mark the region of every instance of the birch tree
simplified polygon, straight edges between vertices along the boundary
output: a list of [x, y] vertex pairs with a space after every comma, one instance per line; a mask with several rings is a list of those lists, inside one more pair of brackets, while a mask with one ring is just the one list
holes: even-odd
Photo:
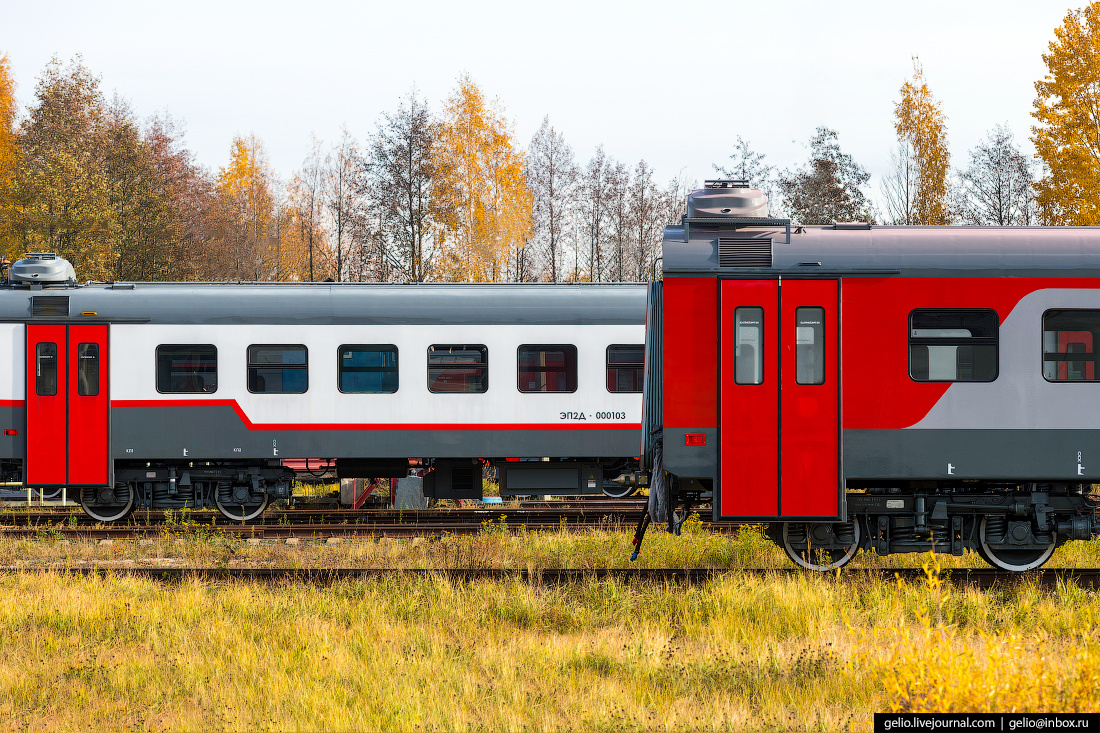
[[958, 201], [955, 208], [961, 223], [980, 225], [1007, 226], [1024, 226], [1037, 223], [1031, 161], [1020, 150], [1007, 126], [997, 125], [987, 135], [986, 139], [969, 152], [970, 164], [959, 176]]
[[939, 102], [934, 98], [925, 81], [919, 60], [914, 59], [914, 75], [901, 86], [901, 100], [895, 104], [894, 116], [897, 138], [903, 149], [899, 150], [898, 164], [906, 166], [903, 178], [900, 170], [894, 173], [896, 182], [908, 181], [908, 175], [913, 177], [912, 196], [904, 208], [910, 211], [907, 223], [918, 225], [939, 225], [951, 223], [948, 196], [948, 175], [950, 168], [950, 155], [947, 142], [946, 119]]
[[573, 237], [571, 230], [575, 188], [578, 173], [572, 148], [567, 144], [561, 132], [554, 129], [547, 115], [532, 140], [525, 160], [527, 181], [533, 195], [533, 241], [542, 253], [546, 278], [553, 283], [563, 279], [563, 245]]

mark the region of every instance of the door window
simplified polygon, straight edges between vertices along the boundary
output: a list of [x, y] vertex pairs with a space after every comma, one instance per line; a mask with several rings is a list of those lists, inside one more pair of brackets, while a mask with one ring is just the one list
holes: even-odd
[[95, 343], [79, 343], [78, 348], [78, 362], [77, 366], [78, 382], [78, 396], [97, 396], [99, 392], [99, 345]]
[[57, 344], [52, 342], [41, 342], [36, 345], [36, 394], [40, 396], [55, 396], [57, 392]]

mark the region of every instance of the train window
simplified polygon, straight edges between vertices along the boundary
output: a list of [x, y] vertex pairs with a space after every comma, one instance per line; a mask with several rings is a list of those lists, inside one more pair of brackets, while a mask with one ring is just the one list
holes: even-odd
[[909, 354], [910, 377], [916, 381], [946, 381], [987, 382], [994, 381], [998, 374], [998, 316], [993, 310], [915, 310], [910, 315]]
[[40, 396], [55, 396], [57, 392], [57, 344], [52, 342], [39, 342], [36, 347], [36, 394]]
[[520, 345], [518, 349], [518, 388], [520, 392], [575, 392], [577, 388], [577, 348], [573, 345]]
[[488, 379], [487, 348], [483, 345], [433, 345], [428, 348], [428, 390], [434, 393], [483, 393], [487, 391]]
[[99, 346], [95, 343], [79, 343], [77, 356], [78, 396], [97, 396], [99, 392]]
[[643, 387], [644, 361], [644, 345], [640, 344], [632, 345], [612, 345], [607, 347], [606, 354], [606, 366], [607, 390], [611, 392], [640, 393]]
[[156, 371], [157, 391], [161, 393], [212, 393], [217, 391], [217, 348], [210, 344], [175, 344], [158, 346], [156, 352]]
[[763, 343], [764, 311], [759, 307], [740, 307], [735, 309], [735, 335], [736, 349], [734, 359], [734, 379], [736, 384], [754, 385], [763, 383], [764, 358]]
[[796, 346], [795, 355], [796, 383], [803, 385], [816, 385], [825, 384], [825, 313], [822, 307], [802, 307], [795, 310]]
[[308, 387], [308, 361], [307, 350], [304, 345], [249, 345], [248, 350], [247, 383], [250, 392], [259, 393], [293, 394], [306, 392]]
[[1099, 377], [1096, 367], [1096, 347], [1100, 342], [1100, 310], [1078, 310], [1060, 309], [1045, 311], [1043, 318], [1043, 377], [1049, 381], [1096, 381]]
[[339, 390], [345, 393], [395, 393], [398, 387], [398, 351], [395, 345], [341, 345], [338, 350]]

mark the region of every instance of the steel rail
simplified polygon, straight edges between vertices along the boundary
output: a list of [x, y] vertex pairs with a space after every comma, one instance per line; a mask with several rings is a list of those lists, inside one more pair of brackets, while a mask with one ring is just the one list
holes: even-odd
[[[819, 574], [796, 568], [765, 569], [657, 568], [527, 569], [471, 568], [428, 569], [352, 568], [149, 568], [99, 566], [74, 567], [0, 567], [0, 572], [8, 574], [52, 574], [84, 576], [126, 576], [170, 581], [188, 579], [328, 583], [345, 580], [368, 580], [388, 578], [436, 578], [464, 582], [488, 580], [499, 581], [511, 580], [539, 584], [575, 583], [592, 581], [661, 582], [692, 584], [742, 576], [809, 576], [823, 583], [841, 582], [854, 579], [920, 583], [925, 581], [925, 571], [919, 568], [885, 569], [851, 568], [839, 572]], [[1081, 569], [1044, 569], [1022, 573], [1013, 573], [992, 569], [957, 569], [942, 571], [941, 578], [954, 586], [989, 588], [1031, 583], [1047, 588], [1070, 585], [1093, 590], [1100, 588], [1100, 568]]]
[[[233, 523], [177, 525], [168, 524], [152, 525], [101, 524], [69, 526], [63, 525], [0, 526], [0, 538], [33, 538], [50, 537], [78, 540], [125, 539], [142, 539], [160, 536], [184, 538], [211, 534], [260, 539], [351, 537], [367, 537], [382, 536], [398, 538], [421, 537], [436, 537], [444, 535], [473, 535], [488, 531], [504, 531], [514, 535], [521, 526], [528, 532], [570, 532], [605, 529], [628, 530], [634, 523], [625, 517], [617, 520], [577, 521], [517, 521], [495, 522], [490, 530], [483, 522], [380, 522], [305, 524], [247, 524]], [[725, 523], [704, 525], [709, 531], [723, 533], [734, 532], [739, 525]]]

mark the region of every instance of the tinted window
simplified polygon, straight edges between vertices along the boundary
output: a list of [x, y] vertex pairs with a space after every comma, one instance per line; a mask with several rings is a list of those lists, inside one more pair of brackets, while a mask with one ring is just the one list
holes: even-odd
[[763, 380], [763, 346], [764, 311], [760, 307], [741, 307], [735, 309], [735, 348], [734, 363], [736, 384], [761, 384]]
[[255, 393], [305, 393], [308, 387], [308, 373], [307, 350], [304, 345], [253, 345], [248, 347], [248, 371], [247, 378], [249, 391]]
[[57, 344], [50, 342], [37, 343], [36, 350], [36, 394], [40, 396], [53, 396], [57, 394]]
[[483, 345], [431, 345], [428, 350], [428, 390], [434, 393], [483, 393], [487, 391], [488, 383], [487, 348]]
[[574, 345], [523, 345], [518, 348], [518, 388], [520, 392], [575, 392], [577, 387], [577, 351]]
[[1096, 367], [1096, 349], [1100, 335], [1100, 310], [1049, 310], [1043, 315], [1043, 376], [1050, 381], [1094, 381], [1098, 379]]
[[338, 352], [339, 390], [346, 393], [395, 393], [398, 387], [398, 352], [395, 345], [342, 345]]
[[95, 343], [79, 343], [78, 348], [78, 396], [95, 396], [99, 394], [99, 346]]
[[795, 332], [796, 348], [795, 353], [796, 383], [806, 385], [824, 384], [825, 378], [825, 313], [822, 307], [803, 307], [795, 309]]
[[209, 344], [185, 345], [160, 345], [156, 351], [156, 368], [157, 390], [162, 393], [214, 393], [217, 388], [217, 351], [215, 346]]
[[916, 381], [962, 381], [985, 382], [996, 380], [998, 372], [998, 316], [992, 310], [919, 310], [911, 313], [909, 337], [910, 351], [910, 376]]
[[644, 362], [644, 344], [635, 345], [612, 345], [607, 348], [606, 361], [607, 388], [609, 392], [641, 392], [643, 384]]

